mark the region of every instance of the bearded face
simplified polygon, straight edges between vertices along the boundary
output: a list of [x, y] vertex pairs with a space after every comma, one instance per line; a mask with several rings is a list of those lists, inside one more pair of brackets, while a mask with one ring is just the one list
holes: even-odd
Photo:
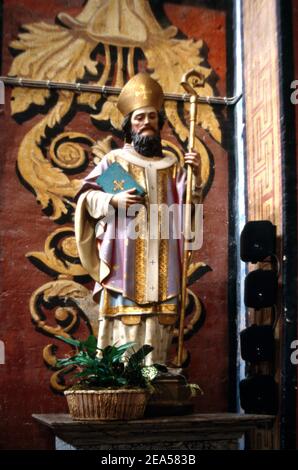
[[140, 108], [133, 112], [132, 115], [126, 118], [123, 125], [123, 129], [126, 134], [126, 140], [132, 143], [135, 150], [142, 155], [147, 157], [162, 156], [162, 151], [160, 129], [163, 124], [163, 120], [154, 107], [143, 107], [145, 108]]
[[143, 135], [132, 131], [132, 141], [134, 149], [140, 154], [147, 157], [162, 156], [162, 149], [160, 133], [158, 132], [154, 135]]

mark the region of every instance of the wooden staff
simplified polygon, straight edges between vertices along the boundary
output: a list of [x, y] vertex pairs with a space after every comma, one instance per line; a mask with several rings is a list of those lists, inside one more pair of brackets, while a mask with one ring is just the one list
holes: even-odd
[[[188, 265], [190, 253], [185, 244], [189, 243], [189, 236], [191, 225], [191, 214], [192, 192], [192, 186], [193, 170], [191, 165], [187, 165], [186, 202], [185, 200], [184, 222], [183, 233], [184, 237], [183, 242], [183, 259], [182, 270], [181, 293], [181, 306], [178, 343], [178, 355], [177, 366], [181, 368], [183, 361], [184, 324], [186, 304], [187, 290], [187, 279]], [[188, 146], [188, 152], [192, 152], [194, 149], [195, 133], [195, 128], [197, 113], [197, 94], [193, 86], [201, 86], [203, 82], [202, 75], [193, 69], [183, 75], [181, 83], [186, 92], [190, 94], [190, 124]]]

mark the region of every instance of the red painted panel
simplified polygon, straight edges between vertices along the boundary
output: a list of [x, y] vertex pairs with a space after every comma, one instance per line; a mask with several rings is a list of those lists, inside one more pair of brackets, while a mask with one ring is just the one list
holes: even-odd
[[[23, 137], [41, 117], [39, 116], [20, 125], [11, 118], [9, 102], [10, 91], [7, 90], [4, 114], [0, 114], [1, 182], [1, 293], [0, 298], [1, 308], [0, 339], [5, 342], [6, 354], [6, 365], [0, 365], [0, 389], [1, 393], [0, 416], [0, 447], [4, 449], [50, 449], [53, 445], [52, 435], [32, 420], [32, 413], [66, 412], [65, 398], [50, 391], [49, 380], [52, 372], [45, 367], [42, 357], [42, 349], [53, 340], [36, 331], [30, 319], [29, 302], [32, 292], [43, 284], [50, 281], [50, 277], [33, 266], [24, 256], [30, 251], [43, 251], [45, 238], [58, 227], [42, 213], [33, 195], [20, 182], [16, 174], [16, 164], [18, 148]], [[203, 412], [218, 412], [227, 410], [228, 362], [227, 260], [228, 248], [228, 165], [227, 154], [208, 134], [204, 133], [206, 144], [214, 157], [215, 174], [213, 183], [204, 205], [204, 244], [196, 259], [210, 265], [212, 271], [204, 276], [197, 284], [195, 289], [204, 303], [206, 311], [206, 321], [202, 328], [187, 344], [191, 352], [191, 363], [188, 371], [191, 382], [198, 382], [206, 394], [197, 400], [197, 410]], [[219, 77], [218, 86], [219, 94], [226, 94], [226, 46], [225, 15], [222, 11], [179, 5], [168, 1], [164, 8], [169, 21], [190, 37], [204, 40], [209, 48], [208, 61]], [[75, 17], [81, 10], [83, 1], [72, 0], [66, 3], [60, 0], [49, 0], [45, 2], [25, 0], [21, 3], [15, 0], [6, 0], [4, 4], [3, 57], [2, 73], [7, 75], [12, 59], [7, 46], [17, 36], [19, 27], [29, 22], [44, 21], [53, 24], [56, 14], [64, 10]], [[82, 131], [95, 138], [99, 133], [90, 122], [90, 117], [81, 111], [64, 130]]]

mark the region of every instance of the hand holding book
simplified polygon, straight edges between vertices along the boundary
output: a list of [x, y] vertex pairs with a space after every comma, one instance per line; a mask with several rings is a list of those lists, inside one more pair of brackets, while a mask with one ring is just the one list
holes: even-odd
[[146, 193], [144, 190], [124, 168], [118, 163], [114, 162], [108, 169], [97, 178], [96, 182], [104, 192], [115, 194], [112, 198], [110, 202], [113, 207], [117, 209], [120, 205], [123, 207], [128, 207], [133, 204], [144, 204], [144, 197]]
[[114, 208], [118, 208], [119, 206], [127, 208], [128, 207], [134, 204], [143, 204], [144, 202], [144, 196], [139, 196], [141, 195], [136, 194], [136, 189], [134, 188], [128, 189], [130, 190], [120, 192], [114, 195], [111, 200], [110, 203]]

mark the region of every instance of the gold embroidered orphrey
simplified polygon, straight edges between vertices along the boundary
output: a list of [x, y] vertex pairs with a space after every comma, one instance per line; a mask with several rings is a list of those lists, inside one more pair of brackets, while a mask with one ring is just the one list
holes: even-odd
[[[111, 149], [112, 135], [97, 142], [89, 136], [80, 132], [61, 131], [61, 125], [69, 124], [75, 112], [85, 110], [100, 128], [102, 121], [109, 122], [117, 132], [121, 129], [122, 116], [116, 106], [116, 98], [84, 92], [79, 94], [68, 91], [59, 91], [54, 95], [50, 89], [25, 89], [20, 87], [13, 90], [11, 104], [12, 115], [23, 114], [34, 105], [47, 110], [26, 134], [20, 143], [17, 160], [18, 170], [22, 178], [33, 191], [37, 200], [52, 220], [60, 223], [66, 220], [68, 224], [50, 234], [45, 243], [45, 252], [28, 252], [27, 257], [38, 267], [51, 275], [55, 280], [38, 288], [31, 296], [30, 305], [31, 315], [39, 330], [45, 334], [69, 336], [82, 316], [86, 319], [89, 330], [95, 333], [94, 312], [90, 292], [80, 284], [87, 274], [78, 263], [78, 256], [73, 235], [72, 215], [75, 207], [74, 197], [81, 184], [81, 178], [70, 178], [68, 174], [81, 173], [88, 163], [88, 154], [86, 147], [92, 152], [94, 165]], [[201, 96], [214, 96], [210, 78], [213, 69], [202, 64], [206, 62], [203, 52], [203, 40], [175, 39], [178, 31], [174, 25], [163, 28], [155, 17], [147, 0], [88, 0], [76, 18], [65, 12], [58, 13], [59, 24], [41, 22], [22, 24], [22, 31], [9, 46], [19, 54], [12, 60], [9, 75], [32, 79], [71, 82], [86, 80], [87, 75], [93, 84], [103, 86], [107, 84], [114, 69], [113, 86], [122, 88], [128, 79], [139, 72], [134, 65], [139, 59], [147, 70], [155, 70], [151, 77], [158, 81], [165, 93], [184, 93], [178, 80], [188, 70], [195, 69], [204, 79], [199, 91]], [[178, 102], [169, 101], [165, 103], [166, 116], [181, 146], [186, 148], [188, 129], [185, 117], [189, 111], [189, 103], [183, 103], [178, 112]], [[218, 120], [211, 106], [199, 104], [197, 124], [209, 134], [216, 142], [221, 143], [221, 132]], [[196, 135], [194, 148], [201, 156], [201, 176], [204, 187], [210, 182], [210, 162], [205, 144]], [[184, 332], [189, 332], [201, 316], [201, 303], [192, 291], [188, 290], [189, 298], [192, 298], [193, 314]], [[43, 349], [44, 360], [55, 369], [55, 348], [50, 344]], [[51, 378], [51, 386], [57, 390], [63, 389], [63, 372], [58, 370]], [[182, 160], [182, 152], [174, 143], [163, 141], [165, 155], [174, 152]], [[189, 270], [190, 277], [197, 269], [207, 269], [203, 262], [191, 263]], [[42, 306], [53, 312], [53, 318], [48, 322]], [[116, 51], [116, 59], [112, 58], [111, 47]], [[58, 327], [51, 326], [54, 318]], [[45, 140], [50, 131], [51, 137]]]

